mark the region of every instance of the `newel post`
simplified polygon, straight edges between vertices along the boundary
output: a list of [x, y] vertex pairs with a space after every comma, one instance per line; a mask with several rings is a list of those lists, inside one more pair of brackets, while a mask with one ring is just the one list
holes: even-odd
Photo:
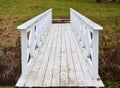
[[70, 22], [73, 27], [73, 14], [72, 16], [73, 12], [72, 14], [72, 8], [70, 8]]
[[51, 8], [50, 15], [50, 25], [52, 25], [52, 10]]
[[25, 30], [21, 30], [21, 59], [22, 71], [22, 75], [26, 76], [24, 75], [26, 75], [27, 67], [27, 31]]
[[93, 33], [93, 38], [92, 47], [93, 51], [92, 49], [93, 53], [92, 64], [92, 75], [93, 79], [99, 78], [98, 77], [99, 63], [99, 30], [94, 30]]

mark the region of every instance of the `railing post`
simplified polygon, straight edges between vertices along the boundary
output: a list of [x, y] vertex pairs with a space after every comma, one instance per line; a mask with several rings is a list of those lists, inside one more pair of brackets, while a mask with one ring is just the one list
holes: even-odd
[[72, 25], [72, 16], [71, 7], [70, 10], [70, 22]]
[[[30, 64], [32, 64], [33, 58], [35, 58], [38, 46], [36, 46], [36, 41], [38, 45], [39, 42], [37, 42], [41, 37], [41, 41], [42, 41], [43, 33], [48, 30], [48, 25], [49, 27], [52, 23], [52, 9], [50, 9], [45, 12], [39, 15], [24, 23], [18, 26], [17, 29], [21, 30], [21, 60], [22, 72], [22, 76], [26, 76], [28, 71], [27, 71], [29, 68]], [[40, 45], [39, 46], [40, 48]]]
[[21, 30], [21, 53], [22, 57], [21, 55], [22, 60], [21, 58], [22, 71], [22, 75], [26, 76], [24, 75], [26, 75], [27, 67], [27, 34], [26, 30]]
[[70, 8], [70, 22], [73, 27], [73, 22], [74, 20], [73, 15], [74, 17], [72, 10], [72, 8]]
[[50, 25], [52, 25], [52, 10], [51, 8], [50, 17]]
[[92, 47], [93, 51], [92, 49], [93, 54], [92, 63], [92, 75], [93, 79], [96, 79], [98, 76], [99, 65], [99, 61], [98, 57], [100, 56], [98, 56], [99, 50], [98, 46], [99, 48], [99, 30], [94, 30], [93, 33], [93, 38]]
[[[84, 51], [84, 49], [82, 49], [84, 53], [85, 52], [86, 53], [87, 50], [87, 54], [84, 54], [89, 58], [89, 62], [91, 66], [92, 65], [91, 67], [90, 65], [91, 73], [93, 79], [97, 79], [99, 76], [98, 72], [99, 74], [99, 47], [98, 49], [99, 45], [99, 30], [102, 30], [103, 28], [103, 27], [93, 22], [86, 17], [79, 13], [73, 9], [70, 8], [70, 20], [74, 30], [76, 29], [73, 27], [76, 27], [80, 25], [82, 26], [79, 28], [78, 29], [80, 30], [81, 27], [81, 31], [79, 31], [81, 33], [80, 38], [81, 36], [81, 44], [79, 44], [83, 46], [82, 48], [88, 49]], [[80, 22], [79, 25], [75, 25], [79, 22]], [[78, 19], [80, 20], [75, 20]]]

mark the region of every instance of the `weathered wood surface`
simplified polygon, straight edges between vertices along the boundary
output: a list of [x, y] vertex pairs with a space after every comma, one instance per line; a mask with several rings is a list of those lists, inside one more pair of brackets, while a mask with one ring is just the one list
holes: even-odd
[[81, 49], [82, 49], [79, 44], [74, 33], [70, 24], [69, 23], [65, 23], [63, 24], [52, 24], [52, 25], [49, 30], [48, 34], [42, 44], [38, 51], [37, 57], [35, 58], [30, 70], [25, 78], [21, 76], [16, 85], [16, 87], [56, 87], [69, 87], [73, 86], [78, 87], [104, 87], [104, 86], [100, 78], [94, 79], [92, 77], [91, 71], [90, 67], [91, 67], [89, 62], [88, 62], [86, 57], [84, 57], [84, 54]]
[[70, 8], [70, 22], [72, 26], [76, 36], [77, 41], [78, 39], [79, 45], [79, 46], [83, 47], [82, 50], [82, 55], [83, 55], [88, 58], [90, 59], [86, 59], [90, 62], [91, 66], [90, 68], [91, 70], [92, 78], [95, 79], [97, 79], [99, 76], [99, 31], [103, 29], [103, 27], [97, 24], [89, 19], [83, 15], [74, 10], [75, 9]]
[[43, 41], [45, 36], [47, 35], [48, 27], [52, 25], [52, 9], [50, 9], [41, 14], [33, 18], [22, 24], [17, 27], [17, 29], [21, 30], [21, 61], [22, 75], [26, 76], [27, 73], [26, 70], [30, 70], [29, 69], [32, 63], [33, 62], [39, 47], [41, 46], [41, 42]]

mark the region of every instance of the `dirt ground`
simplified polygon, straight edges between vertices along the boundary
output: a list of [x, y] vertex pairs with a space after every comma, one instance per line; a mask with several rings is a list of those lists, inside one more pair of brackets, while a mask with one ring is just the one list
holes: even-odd
[[[21, 65], [20, 61], [21, 63], [20, 55], [21, 57], [20, 52], [20, 45], [16, 47], [1, 48], [0, 46], [0, 70], [1, 68], [0, 73], [0, 85], [15, 85], [15, 84], [19, 77], [21, 73]], [[120, 55], [120, 46], [118, 46], [117, 48], [116, 46], [113, 56], [106, 60], [107, 59], [100, 59], [100, 75], [104, 83], [106, 83], [106, 81], [120, 81]]]
[[21, 68], [20, 61], [21, 63], [20, 58], [20, 47], [16, 46], [18, 47], [14, 47], [8, 48], [10, 47], [2, 48], [0, 46], [0, 85], [15, 85], [15, 84], [21, 73], [20, 68], [21, 70], [20, 66]]

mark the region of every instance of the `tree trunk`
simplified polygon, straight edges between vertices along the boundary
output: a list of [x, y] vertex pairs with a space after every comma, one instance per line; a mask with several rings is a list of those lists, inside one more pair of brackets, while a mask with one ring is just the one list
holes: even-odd
[[102, 1], [100, 0], [96, 0], [97, 3], [100, 3]]
[[112, 0], [112, 2], [115, 2], [117, 0]]

